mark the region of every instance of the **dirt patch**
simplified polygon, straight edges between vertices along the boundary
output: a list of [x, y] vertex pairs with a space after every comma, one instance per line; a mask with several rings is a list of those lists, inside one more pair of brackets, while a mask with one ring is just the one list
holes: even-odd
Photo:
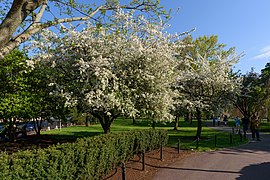
[[[141, 155], [135, 155], [133, 159], [126, 163], [125, 162], [126, 170], [126, 179], [131, 180], [148, 180], [152, 179], [157, 172], [159, 170], [163, 168], [168, 166], [176, 161], [180, 160], [189, 156], [193, 154], [193, 152], [191, 151], [180, 151], [179, 155], [177, 149], [173, 148], [172, 148], [167, 147], [163, 148], [163, 157], [161, 161], [160, 156], [160, 150], [156, 150], [149, 152], [145, 154], [145, 169], [143, 172], [142, 167], [142, 160]], [[107, 176], [103, 179], [110, 180], [121, 180], [122, 178], [122, 171], [121, 167], [118, 167], [118, 168], [114, 170]]]

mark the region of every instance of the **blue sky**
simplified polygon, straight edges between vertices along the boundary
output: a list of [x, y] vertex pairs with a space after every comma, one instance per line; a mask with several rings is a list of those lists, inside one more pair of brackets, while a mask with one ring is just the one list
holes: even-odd
[[[245, 56], [235, 65], [235, 70], [240, 70], [244, 74], [252, 68], [250, 67], [254, 67], [256, 72], [260, 72], [262, 68], [264, 68], [266, 63], [270, 61], [270, 0], [257, 0], [259, 1], [251, 0], [161, 0], [161, 4], [165, 6], [166, 9], [171, 8], [175, 11], [172, 14], [172, 18], [170, 22], [171, 26], [168, 30], [170, 32], [184, 32], [196, 27], [196, 31], [192, 33], [193, 38], [204, 35], [218, 35], [220, 44], [221, 43], [227, 44], [228, 47], [236, 47], [237, 53], [245, 52]], [[178, 7], [181, 9], [176, 13]]]

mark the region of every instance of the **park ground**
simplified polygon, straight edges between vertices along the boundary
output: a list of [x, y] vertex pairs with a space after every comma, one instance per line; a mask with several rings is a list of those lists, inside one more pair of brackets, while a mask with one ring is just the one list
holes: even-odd
[[[246, 170], [244, 169], [258, 162], [254, 160], [261, 155], [265, 155], [264, 151], [258, 150], [255, 148], [262, 147], [268, 150], [266, 154], [270, 152], [270, 147], [266, 146], [267, 139], [268, 135], [263, 135], [263, 138], [261, 142], [250, 142], [246, 141], [240, 142], [238, 136], [234, 136], [233, 144], [230, 144], [228, 136], [232, 131], [232, 127], [226, 126], [212, 128], [210, 121], [205, 121], [201, 142], [197, 150], [193, 139], [196, 129], [196, 121], [191, 125], [181, 121], [179, 131], [173, 131], [170, 123], [165, 124], [163, 123], [157, 124], [157, 129], [168, 129], [169, 137], [168, 147], [163, 147], [163, 152], [162, 161], [160, 158], [160, 149], [146, 153], [145, 158], [145, 171], [142, 170], [141, 155], [135, 155], [133, 159], [126, 163], [126, 179], [177, 179], [183, 175], [183, 179], [193, 179], [192, 177], [196, 178], [198, 172], [201, 174], [225, 174], [229, 172], [238, 176], [245, 175]], [[74, 142], [77, 138], [101, 134], [102, 130], [99, 124], [88, 127], [81, 126], [65, 128], [61, 130], [44, 131], [39, 139], [34, 136], [30, 136], [26, 139], [20, 139], [16, 142], [12, 143], [0, 143], [2, 151], [4, 149], [9, 152], [14, 152], [27, 149], [43, 148], [56, 143]], [[130, 130], [143, 129], [147, 129], [151, 128], [151, 123], [144, 121], [139, 121], [133, 126], [130, 121], [119, 119], [112, 126], [112, 132]], [[218, 163], [227, 162], [228, 158], [232, 158], [233, 159], [232, 165], [236, 159], [240, 162], [246, 162], [248, 163], [239, 165], [238, 163], [236, 170], [228, 170], [223, 167], [219, 167]], [[113, 171], [104, 179], [112, 179], [110, 180], [122, 179], [122, 171], [121, 167], [119, 167]], [[211, 167], [195, 167], [198, 165], [206, 165], [209, 159], [217, 159], [218, 161], [212, 163]], [[217, 134], [219, 139], [217, 147], [214, 146], [213, 136]], [[178, 153], [177, 146], [177, 140], [181, 137], [181, 148], [180, 153]], [[263, 167], [270, 164], [262, 164], [261, 166]], [[246, 157], [252, 158], [247, 162], [247, 161]], [[238, 146], [242, 144], [247, 144], [243, 146]], [[228, 157], [228, 156], [233, 154], [233, 157]], [[252, 159], [253, 155], [257, 156]], [[269, 127], [268, 123], [265, 127]], [[232, 146], [235, 148], [227, 148]], [[229, 168], [233, 167], [231, 164]], [[233, 123], [229, 124], [233, 126]], [[214, 158], [208, 158], [212, 156]]]
[[[163, 160], [160, 160], [160, 150], [153, 151], [146, 154], [146, 166], [144, 171], [142, 171], [142, 164], [139, 156], [135, 156], [134, 159], [126, 163], [126, 175], [127, 179], [150, 180], [179, 180], [177, 179], [194, 180], [198, 179], [205, 180], [213, 179], [226, 180], [231, 180], [235, 179], [240, 180], [252, 179], [265, 180], [270, 178], [270, 133], [261, 133], [262, 141], [253, 141], [251, 140], [246, 144], [237, 147], [227, 148], [215, 151], [200, 152], [190, 151], [181, 151], [178, 155], [178, 151], [174, 148], [164, 148], [163, 154]], [[109, 175], [106, 179], [115, 180], [122, 179], [122, 169], [119, 167]], [[229, 128], [223, 126], [218, 129], [228, 131]], [[248, 132], [248, 139], [251, 139], [251, 134]]]

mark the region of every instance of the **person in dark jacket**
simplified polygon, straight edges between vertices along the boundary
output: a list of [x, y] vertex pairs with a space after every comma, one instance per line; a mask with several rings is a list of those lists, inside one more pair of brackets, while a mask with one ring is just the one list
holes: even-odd
[[255, 136], [258, 142], [259, 141], [260, 141], [259, 126], [260, 122], [258, 116], [256, 115], [254, 115], [251, 117], [250, 128], [252, 135], [252, 140], [255, 140]]

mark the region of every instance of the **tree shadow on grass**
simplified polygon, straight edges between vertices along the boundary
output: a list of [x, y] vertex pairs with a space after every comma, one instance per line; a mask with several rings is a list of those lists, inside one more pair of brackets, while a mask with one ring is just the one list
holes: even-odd
[[104, 133], [100, 132], [95, 132], [85, 131], [81, 131], [79, 132], [73, 132], [69, 134], [48, 134], [46, 135], [48, 139], [54, 139], [58, 140], [56, 139], [63, 140], [75, 140], [79, 138], [90, 137], [96, 136]]
[[253, 164], [249, 166], [245, 167], [240, 171], [241, 175], [237, 178], [235, 179], [240, 180], [251, 180], [255, 179], [262, 180], [269, 180], [270, 174], [270, 162], [263, 162], [265, 163], [257, 164]]
[[0, 151], [3, 151], [9, 153], [7, 154], [11, 154], [20, 150], [30, 150], [43, 148], [47, 148], [48, 146], [65, 143], [70, 143], [74, 142], [79, 138], [96, 136], [102, 134], [102, 132], [94, 132], [83, 131], [79, 132], [74, 132], [70, 134], [43, 134], [39, 136], [35, 135], [30, 135], [25, 138], [20, 138], [18, 139], [14, 142], [0, 142]]

